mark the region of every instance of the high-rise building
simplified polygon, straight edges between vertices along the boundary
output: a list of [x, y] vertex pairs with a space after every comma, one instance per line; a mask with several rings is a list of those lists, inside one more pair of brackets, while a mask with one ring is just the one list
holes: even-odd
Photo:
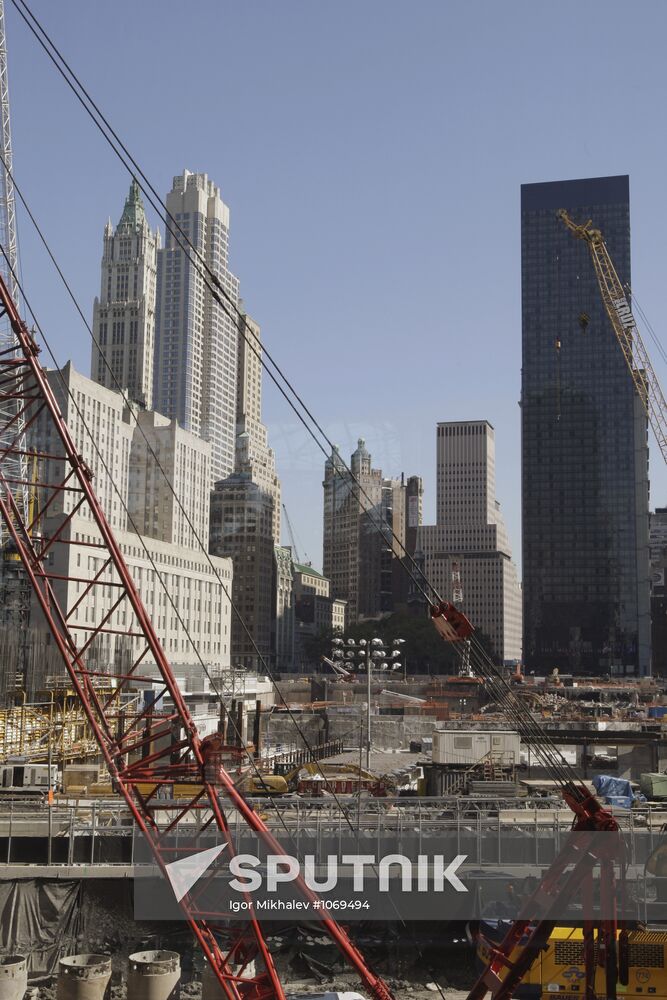
[[91, 378], [107, 388], [125, 390], [132, 401], [148, 409], [152, 408], [157, 259], [160, 242], [159, 231], [152, 232], [147, 222], [138, 184], [133, 179], [119, 223], [114, 229], [110, 219], [105, 227], [100, 292], [94, 303]]
[[439, 422], [436, 435], [437, 464], [436, 524], [417, 529], [417, 547], [422, 555], [424, 574], [444, 599], [453, 601], [452, 572], [454, 562], [459, 566], [463, 592], [462, 609], [472, 622], [489, 637], [496, 660], [500, 662], [518, 660], [521, 655], [521, 594], [516, 567], [512, 560], [508, 535], [496, 496], [495, 469], [495, 435], [493, 427], [486, 421]]
[[392, 612], [406, 600], [405, 584], [400, 564], [405, 557], [404, 546], [412, 556], [409, 545], [416, 539], [415, 533], [408, 531], [412, 519], [421, 517], [421, 480], [417, 477], [391, 479], [383, 477], [382, 471], [372, 468], [371, 456], [363, 439], [359, 439], [357, 448], [351, 457], [349, 474], [336, 448], [325, 464], [324, 491], [324, 575], [331, 581], [331, 597], [347, 601], [348, 625], [362, 618], [375, 618]]
[[274, 632], [275, 666], [280, 671], [295, 671], [295, 609], [294, 586], [294, 567], [291, 548], [277, 545], [274, 550]]
[[[142, 427], [153, 445], [174, 491], [162, 489], [160, 472], [148, 473], [143, 467], [138, 481], [138, 468], [154, 461], [146, 452], [145, 440], [121, 394], [80, 375], [69, 362], [62, 370], [47, 370], [47, 377], [75, 443], [93, 475], [95, 491], [172, 667], [185, 686], [203, 679], [201, 662], [211, 674], [228, 669], [230, 661], [232, 560], [207, 556], [177, 510], [174, 493], [206, 536], [208, 532], [210, 445], [155, 414], [138, 412]], [[138, 654], [138, 638], [122, 634], [131, 625], [125, 605], [116, 606], [115, 587], [87, 587], [85, 580], [109, 572], [101, 537], [93, 519], [75, 510], [76, 499], [65, 491], [57, 496], [37, 496], [40, 504], [50, 503], [44, 531], [68, 518], [68, 527], [61, 544], [52, 546], [47, 561], [53, 585], [71, 614], [72, 625], [84, 637], [88, 626], [108, 613], [107, 631], [99, 636], [93, 654], [102, 674], [121, 657]], [[51, 421], [44, 411], [30, 428], [30, 446], [43, 455], [59, 453]], [[33, 616], [34, 639], [49, 648], [48, 628], [39, 614]], [[36, 664], [31, 687], [45, 686], [44, 668]], [[44, 458], [39, 481], [50, 482], [49, 459]], [[197, 496], [198, 511], [193, 511], [193, 495]]]
[[655, 512], [650, 514], [650, 561], [651, 583], [651, 624], [652, 666], [654, 674], [664, 677], [667, 673], [667, 508], [656, 508]]
[[276, 545], [280, 544], [281, 514], [281, 486], [276, 472], [274, 451], [268, 445], [267, 429], [262, 422], [262, 350], [259, 326], [245, 313], [241, 313], [239, 319], [237, 394], [237, 428], [235, 462], [235, 471], [249, 474], [251, 480], [272, 496], [274, 505], [273, 532]]
[[521, 194], [522, 270], [522, 472], [524, 651], [526, 666], [541, 673], [554, 669], [581, 674], [610, 673], [647, 674], [650, 669], [649, 565], [648, 560], [648, 453], [646, 416], [605, 310], [586, 243], [574, 239], [556, 214], [563, 207], [577, 221], [591, 220], [602, 232], [623, 285], [631, 282], [629, 184], [627, 175], [524, 185]]
[[133, 524], [140, 533], [184, 548], [193, 549], [208, 545], [210, 498], [210, 469], [211, 453], [210, 444], [182, 429], [176, 420], [171, 420], [152, 411], [137, 411], [130, 454], [129, 509]]
[[273, 659], [274, 576], [273, 497], [252, 480], [249, 473], [239, 472], [217, 482], [211, 497], [211, 512], [209, 550], [215, 555], [231, 557], [234, 569], [232, 599], [237, 612], [232, 619], [231, 642], [232, 665], [260, 671]]
[[[175, 223], [167, 226], [165, 247], [158, 252], [156, 341], [154, 375], [154, 407], [159, 412], [176, 419], [183, 428], [210, 442], [212, 450], [212, 484], [233, 472], [236, 430], [237, 380], [237, 323], [234, 310], [239, 300], [238, 280], [228, 268], [229, 232], [229, 209], [221, 199], [218, 187], [204, 174], [185, 172], [175, 178], [165, 204]], [[229, 308], [226, 312], [209, 293], [198, 257], [218, 281], [229, 301]]]

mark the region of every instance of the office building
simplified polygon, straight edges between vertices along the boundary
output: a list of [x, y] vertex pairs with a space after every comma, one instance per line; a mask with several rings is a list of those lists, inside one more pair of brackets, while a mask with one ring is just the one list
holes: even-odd
[[291, 672], [295, 670], [295, 617], [294, 594], [294, 568], [291, 548], [275, 545], [274, 552], [274, 636], [275, 664], [277, 670]]
[[[233, 472], [236, 432], [237, 371], [237, 350], [238, 334], [235, 308], [239, 301], [238, 281], [228, 268], [229, 240], [229, 209], [221, 199], [218, 187], [204, 174], [185, 172], [175, 178], [166, 201], [167, 209], [174, 221], [167, 226], [165, 245], [158, 253], [157, 288], [156, 341], [154, 373], [154, 406], [157, 411], [178, 421], [182, 427], [209, 442], [212, 450], [211, 485]], [[229, 305], [226, 311], [215, 300], [206, 286], [202, 265], [197, 265], [198, 257], [219, 282]]]
[[232, 665], [245, 667], [260, 672], [273, 662], [274, 575], [274, 504], [272, 495], [253, 482], [248, 472], [237, 472], [218, 482], [211, 496], [211, 511], [209, 551], [215, 555], [229, 557], [234, 565], [232, 598], [238, 614], [233, 616], [231, 646]]
[[325, 464], [324, 491], [324, 576], [331, 581], [331, 597], [347, 602], [348, 625], [364, 618], [376, 618], [393, 612], [407, 597], [400, 563], [405, 558], [404, 547], [408, 548], [416, 538], [416, 531], [408, 531], [410, 520], [421, 517], [421, 480], [417, 477], [392, 479], [384, 477], [381, 470], [373, 469], [371, 458], [363, 439], [359, 439], [357, 448], [351, 457], [349, 474], [336, 448]]
[[293, 574], [294, 605], [296, 636], [296, 660], [301, 671], [313, 668], [317, 665], [309, 658], [304, 639], [341, 633], [345, 631], [347, 604], [345, 600], [332, 598], [330, 594], [330, 581], [309, 564], [294, 563]]
[[281, 514], [281, 486], [276, 472], [274, 451], [269, 447], [267, 430], [262, 421], [262, 353], [260, 327], [246, 314], [241, 312], [239, 321], [235, 471], [249, 475], [250, 479], [273, 497], [273, 534], [276, 545], [280, 544]]
[[[159, 415], [128, 408], [121, 395], [79, 374], [69, 362], [61, 371], [47, 370], [47, 377], [72, 436], [92, 474], [96, 492], [157, 633], [178, 678], [189, 688], [203, 679], [201, 661], [212, 674], [230, 667], [232, 563], [229, 559], [209, 557], [174, 508], [173, 494], [168, 498], [153, 471], [137, 480], [137, 467], [151, 461], [133, 415], [138, 416], [143, 429], [156, 444], [162, 464], [179, 500], [195, 518], [195, 523], [207, 536], [209, 492], [204, 486], [210, 464], [210, 446]], [[114, 586], [86, 588], [84, 581], [103, 571], [106, 555], [95, 547], [102, 540], [95, 522], [82, 511], [74, 512], [74, 497], [65, 491], [51, 501], [46, 526], [60, 524], [64, 515], [72, 515], [63, 542], [52, 547], [48, 557], [49, 573], [64, 605], [72, 610], [72, 624], [84, 636], [87, 623], [100, 622], [106, 612], [112, 612], [107, 624], [109, 632], [100, 636], [91, 654], [101, 672], [138, 653], [138, 640], [112, 631], [130, 628], [130, 611], [122, 605], [114, 610]], [[45, 455], [59, 452], [50, 419], [43, 412], [30, 430], [30, 445]], [[47, 630], [38, 612], [33, 615], [33, 638], [50, 646]], [[39, 481], [51, 481], [50, 460], [43, 458]], [[193, 512], [192, 494], [197, 491], [201, 511]], [[46, 677], [33, 675], [34, 688], [44, 684]], [[147, 508], [146, 518], [141, 519], [143, 503]]]
[[161, 234], [152, 231], [148, 225], [138, 183], [133, 179], [119, 223], [114, 229], [110, 219], [105, 227], [100, 292], [94, 303], [91, 378], [106, 388], [124, 390], [132, 401], [148, 409], [152, 408], [157, 259]]
[[463, 591], [462, 609], [474, 625], [489, 637], [495, 660], [499, 663], [521, 659], [521, 594], [516, 567], [513, 561], [507, 532], [496, 495], [495, 470], [495, 431], [486, 420], [438, 423], [436, 437], [437, 473], [436, 504], [436, 524], [417, 528], [417, 543], [426, 577], [445, 600], [453, 601], [452, 564], [458, 563]]
[[587, 245], [570, 234], [556, 213], [564, 207], [576, 222], [591, 220], [602, 232], [622, 284], [631, 284], [629, 177], [617, 176], [523, 185], [521, 193], [522, 285], [522, 387], [521, 391], [524, 649], [526, 667], [545, 674], [557, 666], [563, 673], [644, 675], [650, 672], [649, 557], [648, 552], [648, 454], [646, 417], [604, 308]]
[[663, 677], [667, 675], [667, 583], [666, 579], [667, 565], [667, 508], [658, 508], [650, 514], [649, 527], [651, 594], [651, 627], [652, 665], [654, 674]]

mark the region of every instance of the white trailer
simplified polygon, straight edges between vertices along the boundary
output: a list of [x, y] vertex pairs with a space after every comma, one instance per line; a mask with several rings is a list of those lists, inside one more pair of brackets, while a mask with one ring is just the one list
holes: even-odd
[[509, 767], [518, 766], [520, 762], [520, 735], [516, 732], [505, 730], [437, 730], [433, 731], [433, 744], [432, 759], [434, 764], [457, 766], [473, 766], [480, 763], [486, 758], [499, 765]]

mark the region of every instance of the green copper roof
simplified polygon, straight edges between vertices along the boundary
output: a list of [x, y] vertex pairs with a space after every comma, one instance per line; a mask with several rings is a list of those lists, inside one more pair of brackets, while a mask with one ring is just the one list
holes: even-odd
[[146, 221], [144, 207], [138, 182], [133, 178], [130, 189], [118, 227], [119, 229], [126, 225], [135, 230], [144, 225]]
[[295, 562], [294, 567], [296, 572], [305, 574], [326, 579], [323, 574], [316, 570], [311, 566], [300, 564]]

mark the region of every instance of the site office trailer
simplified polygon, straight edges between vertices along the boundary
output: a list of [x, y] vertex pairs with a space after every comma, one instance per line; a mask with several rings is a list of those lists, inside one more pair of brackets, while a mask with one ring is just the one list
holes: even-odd
[[434, 730], [433, 735], [433, 744], [432, 759], [434, 764], [466, 766], [477, 764], [490, 754], [497, 761], [506, 766], [518, 766], [520, 762], [520, 736], [516, 732], [504, 730]]

